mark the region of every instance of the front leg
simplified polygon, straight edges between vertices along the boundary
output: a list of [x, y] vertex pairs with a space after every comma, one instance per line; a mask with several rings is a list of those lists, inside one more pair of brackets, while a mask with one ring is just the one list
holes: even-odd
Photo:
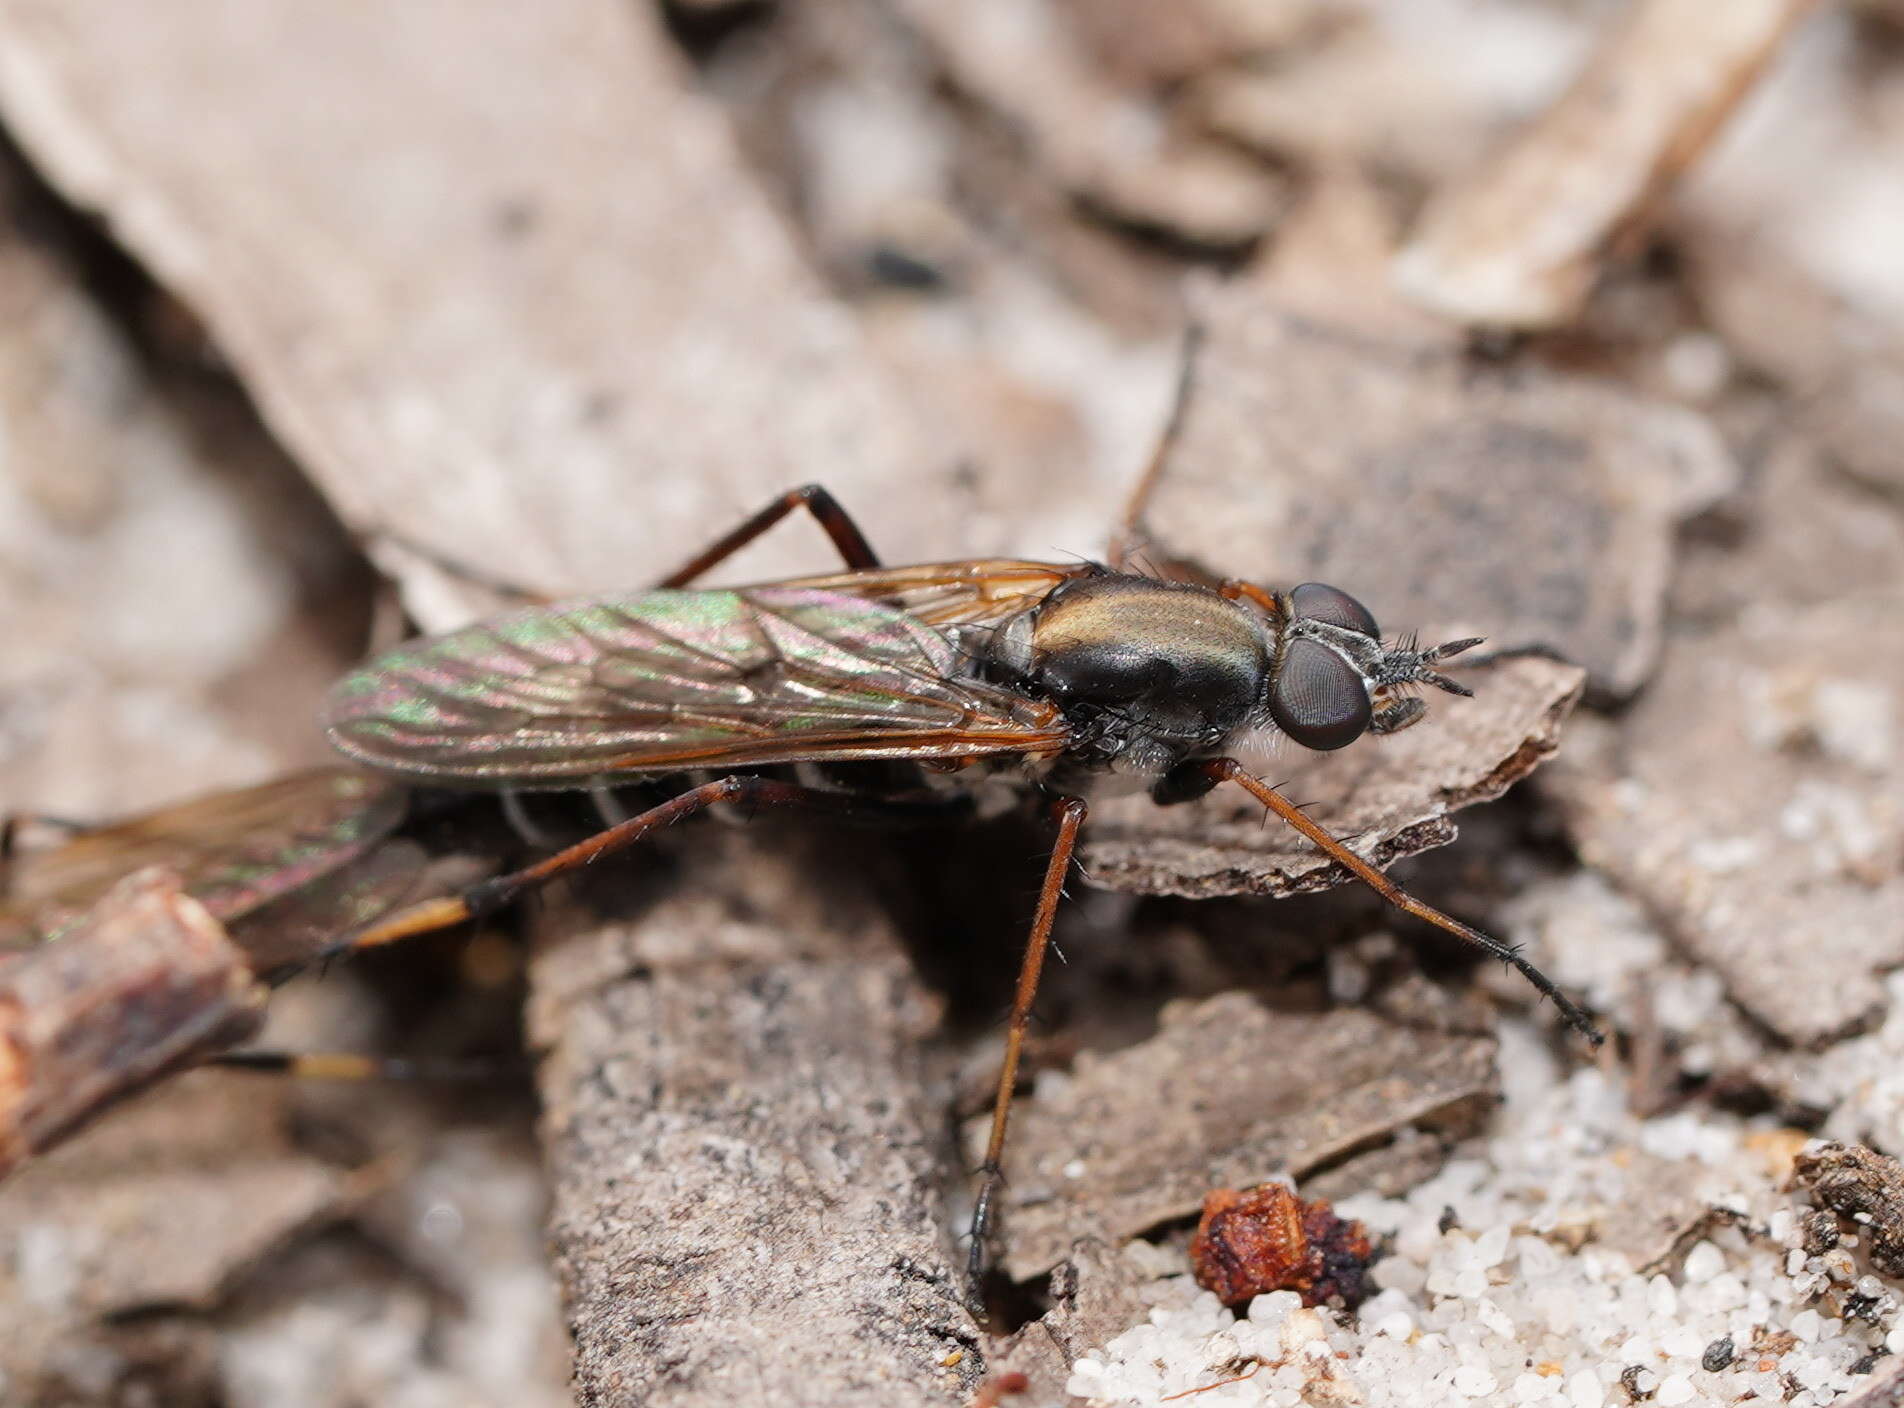
[[1370, 722], [1370, 731], [1383, 735], [1396, 733], [1418, 722], [1426, 713], [1426, 704], [1420, 698], [1410, 697], [1391, 701], [1375, 711]]
[[979, 1171], [979, 1186], [970, 1227], [968, 1271], [974, 1303], [982, 1302], [982, 1283], [988, 1263], [988, 1241], [1004, 1179], [1002, 1159], [1018, 1069], [1058, 905], [1088, 807], [1080, 798], [1060, 797], [1053, 804], [1059, 827], [1047, 867], [1015, 990], [985, 1155]]

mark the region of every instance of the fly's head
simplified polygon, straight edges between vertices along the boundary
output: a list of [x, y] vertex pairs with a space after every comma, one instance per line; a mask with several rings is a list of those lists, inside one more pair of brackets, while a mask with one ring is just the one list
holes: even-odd
[[1087, 770], [1161, 776], [1185, 761], [1220, 755], [1236, 737], [1272, 724], [1302, 747], [1322, 752], [1344, 747], [1366, 732], [1390, 733], [1415, 723], [1426, 711], [1410, 688], [1425, 683], [1460, 695], [1470, 692], [1432, 667], [1478, 642], [1457, 641], [1422, 652], [1408, 642], [1385, 644], [1367, 608], [1339, 589], [1311, 582], [1279, 595], [1244, 587], [1237, 598], [1204, 586], [1109, 572], [1078, 577], [996, 631], [978, 654], [989, 677], [1059, 705], [1070, 729], [1069, 761]]
[[1281, 619], [1278, 646], [1267, 684], [1267, 712], [1276, 725], [1297, 744], [1320, 752], [1342, 748], [1367, 732], [1392, 733], [1416, 723], [1426, 712], [1425, 702], [1410, 691], [1413, 686], [1427, 685], [1467, 697], [1472, 691], [1436, 671], [1434, 666], [1480, 643], [1478, 639], [1458, 640], [1420, 651], [1411, 639], [1385, 645], [1371, 613], [1358, 601], [1336, 587], [1307, 582], [1273, 599]]

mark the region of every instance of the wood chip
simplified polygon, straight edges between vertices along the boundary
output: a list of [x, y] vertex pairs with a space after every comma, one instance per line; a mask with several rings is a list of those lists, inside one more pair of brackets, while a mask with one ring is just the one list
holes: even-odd
[[1463, 334], [1397, 295], [1386, 273], [1400, 240], [1400, 215], [1376, 182], [1351, 164], [1331, 164], [1320, 172], [1278, 230], [1277, 238], [1248, 271], [1248, 280], [1287, 313], [1306, 322], [1415, 344], [1441, 343], [1452, 352]]
[[1892, 450], [1899, 432], [1899, 389], [1904, 383], [1904, 295], [1892, 263], [1872, 255], [1904, 238], [1904, 213], [1879, 194], [1904, 155], [1904, 121], [1885, 67], [1869, 65], [1852, 32], [1823, 23], [1808, 28], [1743, 130], [1723, 145], [1690, 188], [1674, 233], [1685, 254], [1688, 283], [1706, 316], [1740, 359], [1782, 383], [1794, 396], [1786, 412], [1860, 477], [1894, 492], [1904, 481]]
[[[550, 1233], [575, 1345], [577, 1390], [584, 1398], [655, 1406], [840, 1404], [884, 1408], [958, 1405], [984, 1372], [977, 1328], [963, 1307], [963, 1276], [940, 1214], [941, 1120], [924, 1092], [921, 1043], [936, 1015], [878, 910], [838, 864], [819, 883], [802, 869], [798, 839], [704, 830], [680, 856], [685, 872], [635, 925], [568, 926], [579, 916], [552, 916], [551, 930], [565, 933], [536, 963], [531, 1038], [550, 1052], [541, 1069], [547, 1153], [556, 1192]], [[630, 943], [682, 951], [654, 965], [626, 966]], [[709, 934], [710, 908], [729, 939], [705, 957], [692, 952]], [[776, 889], [785, 905], [754, 907]], [[719, 947], [761, 957], [722, 959]]]
[[1787, 424], [1799, 425], [1855, 474], [1891, 494], [1904, 487], [1896, 446], [1904, 425], [1904, 287], [1889, 251], [1904, 242], [1904, 204], [1894, 199], [1894, 174], [1904, 162], [1904, 113], [1895, 66], [1871, 57], [1885, 52], [1882, 31], [1835, 10], [1799, 31], [1746, 114], [1687, 184], [1673, 223], [1673, 243], [1684, 255], [1687, 287], [1707, 320], [1739, 359], [1780, 382], [1792, 396], [1782, 411]]
[[898, 8], [940, 56], [954, 83], [1010, 123], [1027, 145], [1031, 159], [1066, 188], [1115, 219], [1213, 250], [1250, 245], [1272, 226], [1284, 203], [1282, 178], [1263, 165], [1215, 143], [1172, 136], [1163, 115], [1142, 99], [1122, 94], [1091, 67], [1046, 0], [975, 0], [954, 8], [928, 0], [899, 0]]
[[1582, 8], [1462, 6], [1458, 20], [1411, 5], [1358, 6], [1309, 49], [1258, 65], [1225, 67], [1196, 80], [1186, 105], [1212, 131], [1275, 160], [1314, 170], [1354, 169], [1416, 192], [1451, 180], [1483, 159], [1517, 124], [1529, 120], [1560, 93], [1592, 40]]
[[112, 888], [84, 918], [51, 942], [0, 957], [0, 1176], [51, 1147], [107, 1106], [252, 1035], [261, 1024], [266, 996], [245, 955], [198, 903], [181, 892], [176, 875], [155, 867], [135, 873]]
[[1832, 1142], [1800, 1151], [1793, 1164], [1796, 1183], [1810, 1190], [1822, 1204], [1850, 1222], [1863, 1244], [1872, 1266], [1881, 1274], [1894, 1279], [1904, 1279], [1904, 1163], [1866, 1147]]
[[1580, 853], [1644, 902], [1691, 953], [1720, 973], [1732, 998], [1768, 1027], [1793, 1043], [1818, 1046], [1867, 1024], [1884, 1000], [1878, 976], [1904, 954], [1904, 819], [1895, 803], [1904, 786], [1897, 722], [1904, 712], [1904, 599], [1881, 592], [1799, 610], [1761, 603], [1734, 626], [1676, 644], [1656, 682], [1615, 728], [1594, 721], [1579, 728], [1540, 785], [1559, 802]]
[[1698, 156], [1751, 87], [1793, 25], [1814, 7], [1815, 0], [1736, 0], [1717, 11], [1704, 0], [1635, 0], [1566, 94], [1485, 167], [1435, 195], [1393, 269], [1398, 286], [1416, 301], [1459, 322], [1493, 327], [1544, 328], [1569, 324], [1584, 306], [1611, 248], [1650, 218], [1663, 194]]
[[1052, 0], [1063, 22], [1072, 27], [1108, 76], [1120, 85], [1142, 90], [1185, 81], [1223, 65], [1287, 47], [1332, 19], [1330, 0], [1183, 0], [1163, 7], [1144, 0]]
[[1739, 230], [1697, 227], [1688, 242], [1690, 276], [1703, 308], [1722, 337], [1749, 365], [1775, 378], [1791, 392], [1792, 421], [1861, 478], [1888, 492], [1904, 491], [1904, 462], [1895, 450], [1904, 439], [1904, 317], [1832, 288], [1764, 241]]
[[[351, 1176], [294, 1149], [285, 1134], [289, 1086], [262, 1087], [247, 1078], [209, 1072], [189, 1075], [153, 1092], [10, 1180], [0, 1201], [0, 1240], [16, 1252], [0, 1261], [0, 1298], [10, 1309], [0, 1320], [0, 1368], [13, 1401], [102, 1401], [94, 1379], [116, 1375], [124, 1350], [113, 1321], [139, 1312], [186, 1307], [209, 1310], [235, 1281], [294, 1233], [347, 1210], [358, 1189]], [[77, 1362], [91, 1365], [84, 1387], [69, 1380]]]
[[[1318, 1016], [1270, 1012], [1250, 995], [1231, 992], [1198, 1004], [1168, 1007], [1156, 1037], [1115, 1054], [1081, 1057], [1068, 1078], [1046, 1081], [1017, 1107], [1008, 1155], [1001, 1239], [1004, 1267], [1022, 1281], [1052, 1268], [1080, 1236], [1123, 1240], [1198, 1211], [1211, 1187], [1248, 1185], [1282, 1172], [1298, 1178], [1417, 1125], [1470, 1133], [1497, 1099], [1493, 1039], [1427, 1032], [1353, 1009]], [[984, 1119], [966, 1125], [967, 1149], [983, 1148]]]
[[[270, 0], [238, 10], [207, 0], [159, 12], [129, 0], [76, 10], [52, 0], [0, 3], [0, 106], [12, 131], [69, 198], [104, 215], [127, 247], [201, 314], [275, 429], [357, 531], [396, 536], [545, 592], [597, 589], [645, 579], [684, 554], [684, 527], [716, 532], [790, 484], [822, 479], [867, 518], [872, 539], [897, 560], [927, 560], [982, 546], [949, 541], [962, 517], [955, 488], [927, 497], [885, 493], [892, 473], [932, 458], [866, 356], [856, 328], [823, 291], [741, 161], [718, 108], [691, 91], [656, 14], [606, 0], [559, 0], [552, 5], [437, 3], [347, 11], [318, 0]], [[812, 563], [792, 548], [759, 560], [764, 573]], [[452, 607], [419, 602], [428, 625], [443, 627]], [[208, 111], [244, 116], [207, 126]]]

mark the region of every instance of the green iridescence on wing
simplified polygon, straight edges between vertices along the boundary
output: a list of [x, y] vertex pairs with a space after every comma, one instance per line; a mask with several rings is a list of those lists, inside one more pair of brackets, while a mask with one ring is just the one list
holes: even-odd
[[328, 721], [333, 740], [345, 753], [378, 768], [437, 778], [514, 785], [576, 785], [574, 778], [644, 770], [679, 770], [683, 756], [721, 762], [785, 754], [803, 738], [848, 739], [860, 752], [877, 747], [880, 732], [916, 739], [935, 729], [979, 736], [965, 751], [985, 751], [983, 737], [1020, 739], [1046, 721], [1026, 701], [959, 676], [959, 654], [945, 636], [902, 611], [859, 597], [811, 588], [768, 587], [739, 591], [653, 591], [526, 611], [403, 647], [344, 679], [332, 697]]

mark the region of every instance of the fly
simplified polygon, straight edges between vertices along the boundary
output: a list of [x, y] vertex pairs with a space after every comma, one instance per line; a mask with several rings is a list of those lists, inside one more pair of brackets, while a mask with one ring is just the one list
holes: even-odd
[[[1367, 608], [1339, 588], [1309, 582], [1282, 592], [1235, 580], [1216, 586], [1153, 579], [1112, 566], [990, 559], [886, 568], [833, 496], [814, 484], [786, 493], [651, 590], [531, 608], [400, 647], [345, 677], [330, 695], [325, 722], [335, 747], [372, 772], [438, 788], [582, 790], [693, 773], [711, 777], [534, 864], [390, 914], [335, 946], [342, 953], [465, 922], [678, 820], [723, 803], [795, 807], [881, 821], [944, 814], [946, 784], [1003, 775], [1046, 793], [1057, 827], [1015, 992], [971, 1230], [971, 1271], [982, 1273], [1019, 1060], [1057, 906], [1095, 788], [1111, 776], [1137, 781], [1162, 806], [1192, 800], [1227, 782], [1241, 787], [1390, 903], [1514, 966], [1594, 1044], [1603, 1039], [1585, 1013], [1516, 950], [1412, 897], [1229, 754], [1248, 736], [1272, 731], [1316, 752], [1409, 727], [1426, 713], [1414, 686], [1470, 694], [1436, 667], [1479, 642], [1463, 639], [1424, 650], [1384, 640]], [[799, 507], [813, 514], [844, 559], [845, 571], [737, 589], [691, 590], [696, 579]], [[790, 764], [862, 764], [889, 785], [893, 764], [915, 765], [911, 787], [818, 785], [757, 771]]]

